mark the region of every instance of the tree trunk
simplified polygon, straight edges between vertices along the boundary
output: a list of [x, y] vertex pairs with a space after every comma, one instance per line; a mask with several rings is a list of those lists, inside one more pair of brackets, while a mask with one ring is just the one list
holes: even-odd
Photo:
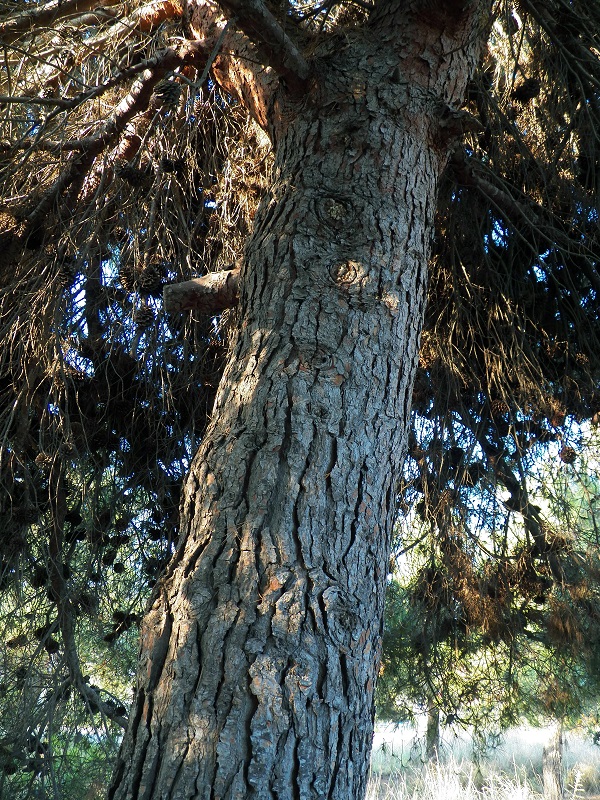
[[427, 762], [438, 760], [439, 752], [440, 737], [439, 718], [440, 714], [438, 709], [432, 700], [429, 705], [427, 717], [426, 738], [425, 758]]
[[544, 800], [563, 800], [564, 792], [563, 752], [564, 742], [562, 723], [558, 723], [555, 728], [550, 741], [543, 749], [543, 792]]
[[[450, 83], [455, 97], [464, 91], [474, 51], [456, 54], [456, 40], [424, 31], [420, 45], [431, 62], [426, 91], [419, 85], [424, 65], [408, 58], [399, 67], [398, 35], [391, 41], [381, 34], [396, 18], [380, 18], [380, 29], [338, 41], [333, 54], [320, 58], [311, 91], [293, 107], [274, 109], [273, 130], [276, 157], [271, 192], [259, 208], [241, 274], [241, 321], [215, 404], [213, 421], [191, 467], [184, 492], [181, 544], [167, 575], [159, 585], [143, 625], [136, 697], [109, 793], [111, 800], [322, 798], [358, 800], [365, 794], [373, 727], [373, 696], [381, 649], [384, 596], [395, 506], [395, 484], [404, 452], [438, 182], [449, 148], [439, 135], [439, 100]], [[409, 55], [414, 49], [410, 30], [401, 44]], [[426, 49], [435, 46], [448, 60]]]

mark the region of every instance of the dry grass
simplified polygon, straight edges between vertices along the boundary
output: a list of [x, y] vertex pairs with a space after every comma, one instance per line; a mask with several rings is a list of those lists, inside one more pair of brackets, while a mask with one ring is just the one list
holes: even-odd
[[[388, 729], [376, 735], [372, 766], [373, 773], [367, 796], [368, 800], [542, 800], [542, 750], [548, 738], [547, 730], [522, 727], [509, 732], [501, 744], [476, 763], [472, 757], [472, 744], [466, 736], [447, 736], [442, 744], [440, 763], [424, 764], [422, 760], [421, 743], [413, 729], [399, 728], [394, 732]], [[564, 760], [566, 773], [565, 800], [597, 800], [600, 796], [600, 748], [591, 743], [590, 737], [570, 732], [566, 737]]]
[[372, 779], [367, 796], [368, 800], [537, 800], [542, 796], [532, 789], [523, 777], [516, 773], [512, 776], [494, 775], [483, 781], [475, 765], [451, 761], [444, 764], [434, 764], [425, 767], [416, 775], [376, 776]]

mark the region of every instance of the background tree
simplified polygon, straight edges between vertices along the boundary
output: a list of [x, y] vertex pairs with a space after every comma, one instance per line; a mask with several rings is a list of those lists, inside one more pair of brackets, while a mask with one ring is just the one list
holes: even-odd
[[[171, 2], [125, 4], [64, 1], [59, 3], [8, 4], [0, 29], [5, 55], [3, 64], [1, 386], [3, 514], [2, 581], [10, 611], [20, 609], [25, 624], [7, 633], [4, 650], [12, 665], [4, 702], [13, 712], [16, 698], [30, 709], [28, 687], [63, 685], [74, 690], [69, 700], [82, 712], [99, 710], [107, 724], [125, 724], [117, 686], [91, 687], [81, 644], [94, 634], [112, 654], [137, 622], [143, 605], [141, 580], [118, 581], [132, 570], [152, 581], [171, 555], [178, 535], [179, 484], [208, 421], [229, 332], [233, 332], [240, 366], [258, 280], [242, 285], [242, 306], [250, 317], [217, 327], [210, 315], [185, 320], [160, 313], [162, 284], [236, 265], [262, 193], [277, 197], [290, 164], [283, 144], [295, 116], [302, 119], [315, 84], [306, 83], [308, 61], [320, 81], [347, 74], [353, 98], [363, 97], [354, 66], [335, 61], [343, 43], [357, 42], [370, 25], [394, 28], [363, 5], [224, 6], [248, 39], [209, 7]], [[513, 582], [574, 587], [590, 570], [570, 570], [572, 546], [561, 546], [527, 493], [527, 454], [560, 440], [563, 463], [578, 458], [568, 421], [593, 418], [598, 410], [597, 289], [598, 5], [566, 2], [495, 4], [484, 58], [469, 85], [464, 114], [446, 106], [452, 84], [426, 94], [406, 91], [410, 42], [385, 65], [379, 38], [372, 64], [383, 70], [375, 105], [397, 102], [417, 120], [427, 119], [434, 145], [421, 129], [413, 135], [444, 164], [449, 147], [453, 155], [440, 187], [423, 339], [413, 403], [418, 417], [399, 497], [406, 506], [416, 503], [439, 537], [447, 571], [464, 574], [473, 609], [510, 566]], [[335, 152], [352, 161], [352, 189], [340, 195], [339, 174], [334, 193], [312, 198], [322, 238], [304, 284], [294, 286], [296, 301], [306, 301], [295, 328], [296, 343], [310, 339], [299, 375], [327, 367], [310, 332], [326, 295], [320, 281], [334, 263], [335, 313], [361, 320], [356, 334], [371, 354], [355, 383], [376, 386], [371, 309], [356, 242], [344, 243], [347, 230], [361, 231], [366, 246], [378, 228], [366, 205], [348, 222], [356, 198], [369, 196], [372, 176], [395, 172], [388, 164], [369, 167], [362, 141], [376, 142], [364, 113], [349, 121], [332, 94], [318, 99], [333, 136], [314, 159], [334, 171]], [[304, 691], [347, 696], [353, 679], [344, 645], [354, 614], [331, 561], [329, 579], [312, 571], [314, 630], [321, 637], [320, 619], [332, 642], [315, 659], [330, 679], [303, 690], [313, 667], [289, 664], [272, 684], [256, 667], [246, 712], [258, 727], [280, 680], [288, 703]], [[5, 728], [3, 759], [12, 781], [30, 761], [24, 739], [34, 736], [43, 750], [29, 776], [58, 794], [56, 741], [46, 723], [65, 703], [64, 696], [43, 690], [26, 733]], [[486, 582], [470, 580], [482, 486], [486, 484], [490, 509], [504, 501], [524, 522], [526, 546], [518, 561], [498, 543]], [[315, 396], [306, 417], [287, 421], [294, 442], [323, 408], [323, 485], [338, 481], [367, 492], [362, 450], [331, 444], [327, 404]], [[463, 26], [475, 9], [451, 3], [437, 11], [417, 2], [402, 9], [403, 28], [433, 38], [455, 12]], [[365, 709], [358, 733], [340, 723], [326, 748], [341, 752], [354, 740], [356, 764], [369, 753], [370, 678], [353, 701]], [[292, 586], [266, 566], [259, 591], [274, 619], [295, 619]], [[354, 538], [382, 512], [373, 498], [363, 506], [354, 497], [346, 517]], [[333, 767], [324, 782], [358, 797], [364, 777], [352, 788], [336, 784], [351, 777]], [[218, 573], [227, 586], [238, 553], [224, 547]], [[267, 139], [247, 111], [279, 137], [274, 174]], [[413, 268], [420, 264], [427, 249], [420, 241], [402, 256]], [[266, 218], [261, 252], [276, 260], [268, 236], [277, 223]], [[377, 648], [378, 625], [350, 653]], [[314, 491], [313, 483], [290, 482], [282, 497]], [[247, 248], [246, 275], [260, 275], [262, 267]], [[232, 484], [247, 486], [231, 452]], [[275, 745], [285, 749], [286, 730], [276, 728]], [[501, 628], [515, 623], [497, 604]], [[219, 752], [224, 760], [229, 733], [223, 728]], [[290, 263], [277, 279], [287, 292]], [[406, 281], [410, 308], [419, 293]], [[362, 416], [368, 423], [373, 401], [366, 399]], [[379, 606], [386, 569], [379, 564]], [[232, 300], [218, 295], [214, 313]], [[238, 424], [230, 444], [247, 435]], [[294, 366], [296, 356], [287, 352], [282, 365]], [[272, 551], [265, 541], [263, 558], [271, 565]], [[394, 490], [385, 505], [391, 522]], [[231, 291], [237, 272], [223, 281]], [[385, 542], [374, 561], [384, 562]], [[333, 727], [321, 721], [319, 736]], [[275, 71], [254, 69], [267, 62]]]
[[[594, 465], [597, 455], [597, 437], [593, 437], [573, 465], [562, 464], [555, 446], [555, 461], [543, 464], [531, 453], [526, 485], [554, 539], [553, 566], [563, 576], [557, 581], [548, 567], [538, 564], [534, 570], [529, 562], [527, 532], [521, 515], [508, 508], [495, 508], [494, 516], [485, 516], [493, 486], [481, 488], [476, 538], [471, 536], [470, 547], [460, 555], [431, 521], [407, 520], [402, 527], [398, 567], [389, 589], [383, 662], [378, 687], [380, 716], [396, 721], [435, 709], [447, 723], [473, 727], [477, 741], [482, 745], [523, 720], [544, 725], [558, 720], [568, 726], [583, 723], [597, 711], [597, 661], [599, 649], [598, 544], [595, 520], [598, 493]], [[593, 458], [590, 464], [584, 456], [587, 450]]]

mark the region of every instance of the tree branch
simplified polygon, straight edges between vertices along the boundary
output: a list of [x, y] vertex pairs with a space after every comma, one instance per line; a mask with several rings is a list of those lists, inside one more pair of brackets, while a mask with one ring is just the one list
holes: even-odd
[[225, 92], [234, 96], [239, 100], [263, 129], [268, 130], [271, 115], [270, 111], [274, 93], [279, 87], [279, 73], [273, 70], [266, 70], [263, 65], [269, 63], [267, 58], [259, 53], [256, 45], [242, 31], [232, 27], [219, 6], [212, 0], [196, 0], [192, 17], [190, 21], [190, 30], [209, 52], [226, 32], [222, 42], [223, 46], [212, 67], [214, 78]]
[[194, 310], [208, 314], [215, 314], [233, 306], [237, 303], [239, 295], [239, 283], [240, 269], [236, 268], [232, 270], [210, 273], [202, 277], [183, 282], [165, 286], [163, 292], [164, 310], [168, 313], [174, 313], [187, 310]]
[[62, 567], [65, 555], [64, 550], [63, 532], [67, 507], [62, 463], [58, 461], [53, 464], [50, 476], [50, 494], [53, 523], [49, 541], [49, 568], [50, 588], [57, 607], [59, 627], [62, 635], [64, 656], [69, 673], [69, 681], [77, 690], [86, 703], [90, 711], [98, 710], [121, 727], [126, 728], [127, 721], [124, 708], [118, 703], [102, 701], [98, 690], [88, 685], [82, 674], [75, 634], [75, 612]]
[[291, 39], [261, 0], [218, 0], [219, 4], [229, 15], [234, 17], [237, 25], [256, 46], [260, 56], [283, 77], [292, 91], [298, 91], [303, 88], [310, 72], [309, 64]]
[[[574, 242], [568, 238], [557, 234], [557, 227], [554, 223], [545, 228], [544, 224], [548, 219], [544, 209], [539, 206], [532, 207], [532, 201], [522, 202], [512, 197], [510, 193], [501, 188], [494, 185], [482, 175], [478, 173], [472, 159], [468, 158], [463, 148], [459, 146], [450, 157], [449, 165], [458, 183], [472, 187], [481, 193], [496, 206], [499, 211], [505, 215], [508, 220], [521, 219], [534, 230], [547, 239], [548, 245], [566, 249], [573, 246]], [[580, 265], [594, 290], [600, 293], [600, 278], [594, 263], [585, 253], [581, 253], [582, 257]]]
[[73, 15], [87, 12], [99, 6], [107, 7], [120, 4], [121, 0], [54, 0], [42, 6], [18, 15], [0, 23], [0, 39], [4, 44], [8, 44], [18, 38], [22, 33], [26, 33], [36, 28], [53, 24], [58, 20]]
[[163, 22], [181, 15], [182, 11], [181, 3], [177, 0], [150, 0], [152, 1], [138, 8], [133, 9], [129, 15], [115, 22], [110, 29], [101, 33], [85, 42], [91, 54], [102, 47], [111, 40], [135, 30], [147, 33], [152, 31]]
[[[73, 109], [84, 102], [97, 98], [135, 75], [148, 69], [153, 69], [157, 67], [157, 57], [155, 56], [132, 65], [124, 67], [108, 80], [90, 88], [69, 99], [54, 97], [49, 98], [36, 96], [16, 96], [0, 95], [0, 104], [37, 104], [57, 107], [61, 110]], [[54, 149], [81, 149], [77, 141], [86, 141], [82, 139], [64, 143], [57, 143]], [[167, 54], [167, 51], [163, 51], [163, 55]]]
[[65, 169], [46, 193], [36, 208], [28, 218], [28, 231], [38, 225], [51, 208], [57, 198], [69, 187], [75, 186], [77, 195], [88, 171], [97, 156], [124, 131], [135, 115], [143, 111], [148, 107], [155, 85], [169, 72], [179, 66], [196, 61], [204, 52], [202, 43], [188, 42], [179, 51], [168, 48], [147, 61], [148, 67], [134, 85], [126, 97], [120, 102], [111, 118], [94, 135], [64, 143], [64, 149], [76, 149], [82, 151], [72, 158]]
[[461, 145], [454, 151], [449, 161], [449, 165], [458, 183], [475, 188], [510, 216], [524, 218], [535, 227], [539, 226], [540, 220], [533, 210], [527, 208], [521, 203], [516, 200], [506, 191], [494, 185], [477, 172]]
[[97, 148], [101, 149], [123, 131], [128, 122], [138, 113], [146, 109], [149, 103], [155, 85], [169, 72], [181, 65], [195, 61], [205, 52], [203, 46], [193, 42], [188, 42], [179, 50], [168, 48], [157, 54], [140, 65], [135, 65], [131, 70], [131, 74], [136, 73], [141, 66], [144, 73], [140, 79], [136, 81], [128, 95], [118, 104], [112, 117], [102, 127], [97, 133], [81, 139], [68, 141], [62, 145], [62, 149], [76, 149]]

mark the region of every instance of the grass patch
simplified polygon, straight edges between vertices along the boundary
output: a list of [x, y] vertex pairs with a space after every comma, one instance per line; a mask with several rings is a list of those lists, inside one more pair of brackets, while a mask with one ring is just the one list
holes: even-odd
[[[389, 727], [377, 729], [371, 766], [372, 772], [368, 800], [543, 800], [542, 755], [544, 746], [550, 739], [549, 730], [524, 727], [510, 731], [497, 746], [489, 748], [485, 754], [474, 761], [472, 740], [464, 734], [446, 734], [440, 749], [439, 763], [424, 764], [423, 740], [415, 729], [408, 726]], [[594, 745], [590, 739], [570, 731], [565, 737], [564, 765], [565, 769], [565, 800], [600, 799], [600, 747]]]
[[512, 776], [493, 774], [485, 779], [474, 765], [463, 762], [456, 762], [452, 759], [444, 763], [425, 765], [421, 770], [409, 769], [395, 775], [374, 775], [370, 783], [366, 800], [538, 800], [541, 796], [532, 789], [525, 778], [517, 773]]

